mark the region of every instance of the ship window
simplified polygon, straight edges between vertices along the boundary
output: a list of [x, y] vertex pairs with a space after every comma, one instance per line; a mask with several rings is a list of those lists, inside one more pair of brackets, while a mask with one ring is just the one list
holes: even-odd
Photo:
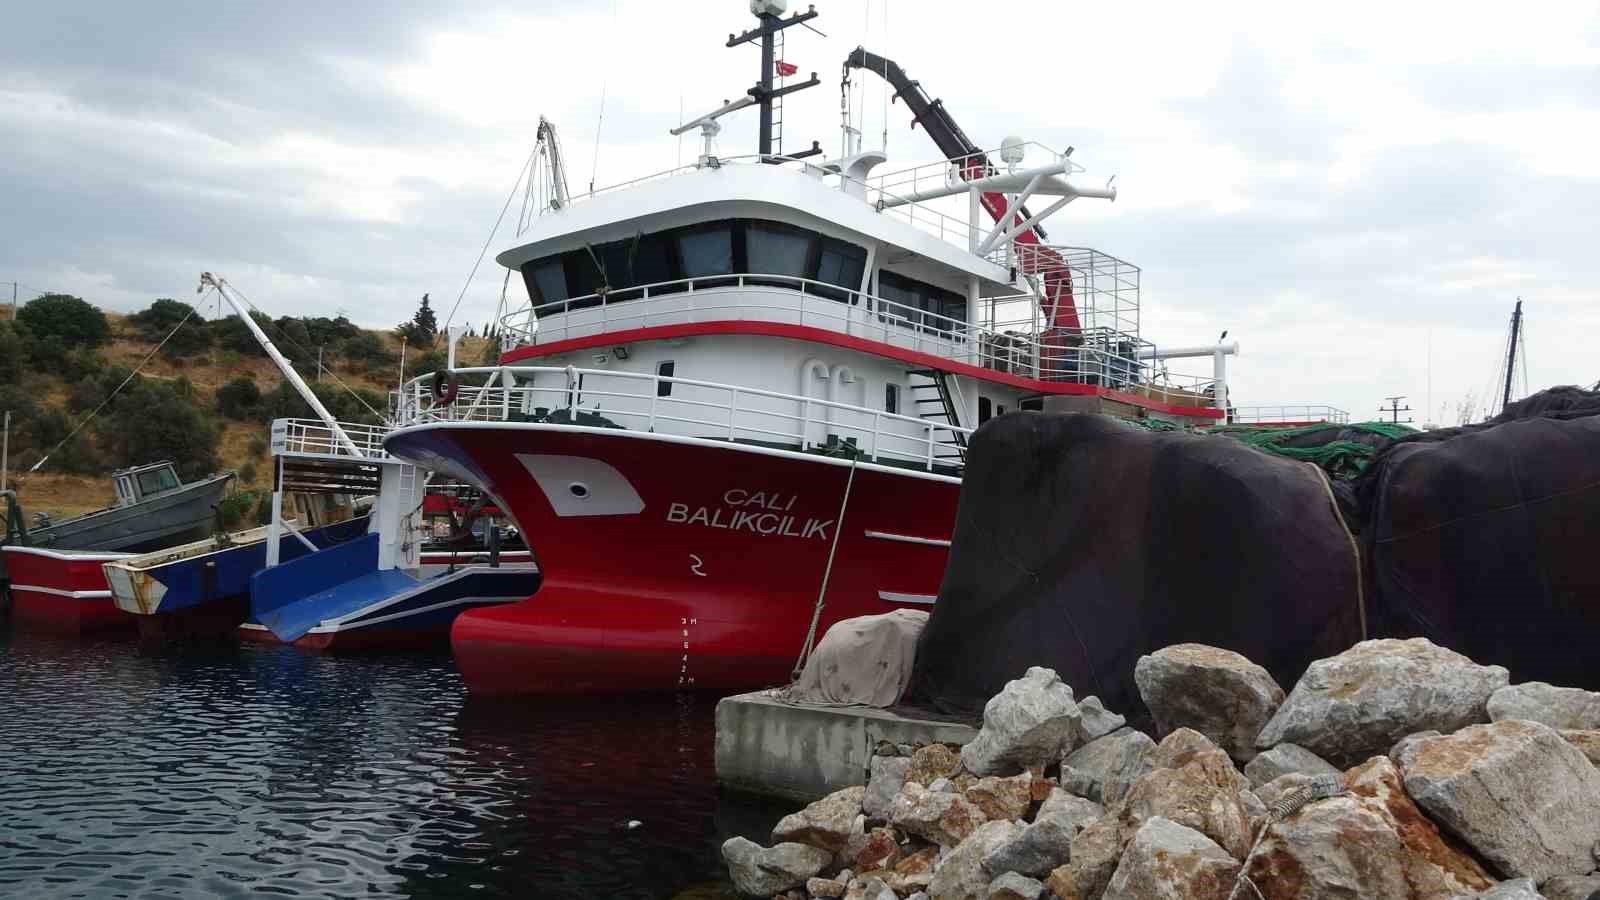
[[569, 296], [575, 302], [569, 303], [568, 309], [579, 309], [600, 305], [600, 298], [595, 296], [607, 283], [600, 267], [605, 263], [599, 248], [586, 247], [565, 254]]
[[992, 417], [992, 404], [989, 398], [980, 396], [978, 402], [978, 420], [980, 425], [988, 420]]
[[697, 229], [679, 233], [677, 239], [683, 277], [690, 278], [733, 273], [733, 234], [729, 223], [720, 223], [714, 227]]
[[816, 280], [848, 289], [849, 293], [819, 289], [818, 293], [840, 301], [849, 298], [852, 303], [856, 302], [855, 291], [859, 291], [865, 268], [866, 252], [863, 248], [833, 239], [824, 237], [821, 242]]
[[529, 293], [536, 305], [563, 301], [568, 297], [565, 271], [561, 258], [557, 256], [531, 261], [523, 265], [522, 269]]
[[899, 386], [889, 382], [885, 387], [885, 397], [884, 408], [885, 412], [896, 415], [899, 411]]
[[[671, 360], [661, 361], [657, 366], [657, 375], [663, 379], [669, 379], [675, 376], [675, 361]], [[672, 392], [673, 382], [662, 380], [656, 383], [656, 396], [661, 397], [670, 396]]]
[[175, 489], [179, 486], [175, 473], [169, 466], [137, 473], [137, 478], [140, 492], [143, 497], [149, 497], [159, 493]]
[[815, 237], [812, 233], [772, 223], [752, 222], [746, 230], [746, 251], [749, 271], [755, 273], [802, 277], [809, 276], [811, 251]]
[[897, 305], [887, 308], [888, 315], [880, 315], [880, 319], [891, 320], [895, 317], [903, 319], [907, 324], [919, 326], [926, 331], [948, 337], [954, 335], [957, 324], [966, 322], [966, 299], [963, 295], [888, 271], [881, 271], [879, 275], [878, 296]]
[[[665, 234], [651, 235], [641, 235], [627, 242], [629, 247], [631, 283], [637, 285], [650, 285], [675, 280], [671, 242]], [[652, 294], [661, 290], [653, 289]]]

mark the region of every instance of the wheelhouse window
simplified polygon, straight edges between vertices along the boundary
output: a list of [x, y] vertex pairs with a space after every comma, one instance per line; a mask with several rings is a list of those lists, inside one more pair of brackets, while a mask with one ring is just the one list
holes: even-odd
[[[669, 379], [675, 376], [675, 361], [671, 360], [661, 361], [657, 366], [657, 375], [662, 379]], [[656, 396], [661, 397], [670, 396], [672, 392], [673, 382], [665, 380], [659, 380], [656, 385]]]
[[881, 271], [879, 275], [878, 295], [894, 304], [880, 318], [901, 318], [909, 324], [921, 326], [923, 330], [949, 336], [956, 333], [958, 325], [966, 322], [966, 298], [961, 294], [889, 271]]
[[[647, 285], [650, 295], [686, 290], [688, 285], [671, 283], [696, 278], [696, 288], [728, 283], [718, 276], [751, 276], [751, 282], [800, 287], [792, 278], [823, 283], [805, 289], [830, 299], [853, 302], [865, 273], [867, 253], [862, 247], [786, 223], [741, 219], [708, 222], [592, 245], [528, 261], [520, 267], [529, 293], [540, 316], [595, 306], [603, 302], [610, 304], [641, 298]], [[763, 275], [784, 276], [766, 281], [759, 277]]]
[[137, 473], [138, 486], [141, 496], [146, 497], [175, 489], [180, 486], [172, 467], [162, 467]]

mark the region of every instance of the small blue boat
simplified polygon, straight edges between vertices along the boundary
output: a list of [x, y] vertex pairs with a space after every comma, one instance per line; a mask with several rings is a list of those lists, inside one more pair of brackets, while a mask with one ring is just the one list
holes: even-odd
[[374, 532], [256, 572], [251, 578], [251, 620], [240, 627], [241, 638], [286, 643], [321, 650], [412, 648], [447, 641], [450, 624], [461, 611], [475, 607], [526, 600], [540, 587], [540, 572], [532, 565], [474, 565], [420, 577], [400, 568], [379, 568], [380, 535]]

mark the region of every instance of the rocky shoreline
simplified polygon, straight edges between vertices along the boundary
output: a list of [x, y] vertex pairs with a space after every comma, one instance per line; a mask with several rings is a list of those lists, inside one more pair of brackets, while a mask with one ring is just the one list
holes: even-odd
[[1152, 738], [1091, 697], [1081, 699], [1050, 669], [1032, 668], [988, 701], [978, 737], [965, 746], [880, 744], [861, 785], [838, 791], [779, 821], [768, 847], [737, 837], [723, 844], [722, 854], [737, 890], [754, 898], [866, 900], [1200, 900], [1360, 898], [1598, 900], [1600, 886], [1600, 694], [1536, 682], [1512, 686], [1506, 668], [1482, 665], [1423, 639], [1366, 641], [1311, 666], [1287, 694], [1262, 667], [1231, 651], [1195, 644], [1171, 646], [1139, 659], [1134, 680], [1155, 724]]

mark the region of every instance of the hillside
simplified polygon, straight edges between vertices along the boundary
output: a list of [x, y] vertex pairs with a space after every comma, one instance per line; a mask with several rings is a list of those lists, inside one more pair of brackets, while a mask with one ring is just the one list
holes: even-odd
[[[309, 415], [309, 408], [283, 384], [284, 379], [238, 320], [188, 321], [163, 351], [149, 356], [172, 326], [151, 322], [151, 313], [124, 315], [102, 311], [106, 332], [98, 346], [83, 350], [69, 336], [54, 349], [30, 326], [27, 306], [15, 323], [0, 321], [0, 386], [0, 411], [13, 410], [9, 481], [29, 517], [41, 511], [57, 519], [112, 505], [115, 494], [106, 475], [121, 466], [175, 457], [187, 479], [208, 471], [235, 470], [237, 490], [258, 496], [270, 486], [270, 460], [266, 450], [270, 418], [282, 415]], [[318, 385], [315, 345], [307, 332], [330, 319], [280, 319], [273, 322], [257, 319], [337, 417], [375, 419], [367, 405], [384, 415], [398, 379], [401, 341], [395, 331], [361, 329], [339, 318], [340, 337], [322, 341], [324, 369]], [[85, 418], [136, 368], [138, 376], [36, 474], [25, 470]], [[431, 351], [419, 352], [414, 342], [406, 350], [406, 377], [442, 366], [445, 341], [440, 335]], [[489, 358], [491, 339], [465, 336], [458, 347], [458, 364], [477, 365]], [[135, 442], [118, 433], [132, 423], [158, 432], [153, 441]], [[255, 386], [243, 400], [229, 394], [242, 378]], [[146, 421], [165, 410], [178, 416], [172, 423]], [[256, 498], [238, 497], [240, 509], [249, 506]]]

